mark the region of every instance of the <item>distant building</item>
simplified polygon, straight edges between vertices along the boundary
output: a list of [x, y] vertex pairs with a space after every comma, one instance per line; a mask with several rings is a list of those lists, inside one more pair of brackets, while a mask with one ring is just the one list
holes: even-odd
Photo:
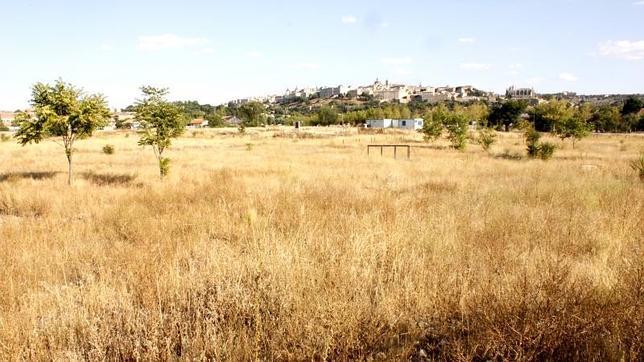
[[414, 130], [418, 130], [423, 128], [424, 120], [420, 118], [414, 119], [379, 119], [367, 120], [366, 123], [368, 128], [392, 128]]
[[508, 98], [519, 99], [531, 99], [536, 97], [536, 94], [533, 88], [516, 88], [512, 86], [506, 90], [506, 97]]
[[223, 118], [224, 123], [235, 126], [237, 126], [242, 123], [242, 120], [239, 118], [235, 116], [227, 116]]
[[209, 121], [202, 118], [196, 118], [198, 119], [194, 119], [189, 123], [188, 128], [204, 128], [208, 126], [209, 125]]
[[15, 119], [15, 113], [13, 112], [0, 112], [0, 124], [6, 126], [4, 127], [8, 127], [11, 126]]
[[328, 87], [322, 88], [319, 90], [319, 94], [320, 98], [331, 98], [335, 96], [343, 95], [343, 96], [348, 94], [352, 89], [352, 87], [350, 86], [346, 86], [340, 85], [336, 87]]
[[400, 86], [395, 86], [388, 89], [375, 91], [374, 94], [375, 98], [381, 101], [386, 102], [392, 102], [396, 101], [402, 103], [407, 103], [411, 101], [411, 94], [405, 86], [399, 85]]

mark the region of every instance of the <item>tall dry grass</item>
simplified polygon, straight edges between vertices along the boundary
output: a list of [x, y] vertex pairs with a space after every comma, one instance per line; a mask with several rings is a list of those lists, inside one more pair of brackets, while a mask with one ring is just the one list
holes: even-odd
[[[160, 183], [152, 153], [138, 149], [135, 136], [105, 134], [78, 144], [76, 186], [65, 186], [65, 158], [55, 143], [23, 148], [8, 142], [0, 145], [0, 360], [138, 359], [297, 360], [313, 359], [564, 360], [641, 360], [644, 356], [644, 253], [643, 249], [644, 187], [628, 165], [644, 146], [643, 136], [595, 136], [572, 148], [564, 145], [550, 162], [494, 158], [472, 145], [465, 154], [439, 147], [414, 149], [411, 161], [366, 155], [366, 143], [420, 142], [419, 134], [361, 134], [339, 129], [339, 137], [305, 129], [307, 135], [287, 136], [288, 131], [251, 131], [245, 136], [206, 131], [179, 139], [170, 156], [174, 166], [170, 178]], [[505, 134], [492, 153], [523, 151], [520, 135]], [[101, 150], [106, 143], [115, 145], [115, 155], [104, 155]]]

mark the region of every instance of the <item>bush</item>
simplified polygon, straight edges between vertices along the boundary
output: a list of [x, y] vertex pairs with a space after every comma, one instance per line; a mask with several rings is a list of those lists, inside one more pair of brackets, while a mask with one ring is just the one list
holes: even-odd
[[447, 118], [444, 123], [446, 128], [448, 132], [448, 138], [451, 143], [453, 148], [459, 150], [464, 150], [466, 147], [467, 136], [468, 122], [467, 118], [463, 115], [458, 113], [451, 113]]
[[494, 130], [489, 128], [485, 128], [479, 132], [478, 141], [478, 142], [485, 151], [488, 152], [493, 144], [496, 142], [496, 134]]
[[11, 137], [5, 134], [1, 134], [3, 135], [0, 135], [0, 141], [2, 142], [6, 142], [10, 140], [11, 138]]
[[552, 143], [548, 142], [540, 142], [542, 135], [537, 131], [531, 125], [527, 127], [526, 126], [524, 135], [525, 135], [526, 140], [528, 157], [533, 158], [539, 158], [543, 160], [548, 160], [552, 158], [556, 149], [556, 145]]
[[419, 132], [423, 133], [424, 140], [427, 142], [432, 141], [438, 139], [441, 135], [443, 131], [443, 125], [442, 120], [435, 118], [431, 115], [424, 123], [422, 128]]
[[632, 169], [636, 171], [639, 175], [640, 180], [644, 182], [644, 153], [640, 154], [640, 155], [638, 159], [634, 160], [630, 163]]
[[170, 164], [171, 160], [168, 158], [161, 157], [159, 160], [160, 175], [163, 177], [167, 176], [169, 174], [170, 168]]
[[534, 158], [538, 157], [539, 151], [539, 141], [542, 135], [533, 128], [529, 128], [525, 131], [525, 135], [527, 147], [527, 152], [529, 157]]
[[109, 155], [110, 155], [114, 154], [115, 150], [114, 146], [109, 144], [106, 144], [102, 149], [103, 153]]
[[538, 153], [538, 157], [543, 160], [547, 160], [551, 159], [553, 155], [556, 148], [556, 145], [552, 143], [548, 142], [544, 142], [539, 145]]

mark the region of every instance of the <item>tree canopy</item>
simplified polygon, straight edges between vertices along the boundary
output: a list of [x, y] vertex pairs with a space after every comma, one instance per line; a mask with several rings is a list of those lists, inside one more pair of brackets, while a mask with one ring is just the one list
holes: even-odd
[[136, 120], [140, 122], [142, 127], [141, 137], [138, 143], [142, 146], [151, 146], [159, 163], [160, 177], [166, 176], [169, 171], [169, 165], [170, 159], [163, 157], [165, 150], [171, 146], [171, 139], [179, 136], [184, 132], [186, 124], [186, 120], [180, 108], [175, 104], [168, 102], [165, 97], [168, 93], [168, 89], [145, 86], [141, 88], [143, 94], [143, 98], [137, 101], [134, 107], [136, 114]]
[[496, 127], [503, 127], [507, 129], [512, 125], [517, 125], [521, 115], [523, 114], [527, 108], [527, 104], [525, 101], [517, 100], [509, 100], [502, 103], [495, 104], [491, 109], [488, 118], [489, 124]]
[[68, 161], [68, 183], [71, 184], [73, 179], [72, 158], [74, 149], [73, 147], [76, 140], [90, 137], [96, 129], [106, 125], [110, 114], [105, 98], [99, 94], [91, 94], [87, 95], [80, 89], [59, 79], [53, 84], [38, 83], [33, 86], [31, 103], [34, 109], [34, 115], [21, 111], [16, 118], [19, 128], [15, 136], [20, 144], [38, 143], [47, 138], [60, 138]]
[[325, 126], [330, 125], [336, 124], [338, 120], [338, 113], [333, 109], [329, 107], [323, 107], [319, 109], [317, 116], [317, 124]]
[[643, 108], [644, 108], [644, 101], [642, 101], [642, 99], [632, 96], [628, 98], [627, 98], [623, 106], [621, 113], [624, 116], [637, 113]]

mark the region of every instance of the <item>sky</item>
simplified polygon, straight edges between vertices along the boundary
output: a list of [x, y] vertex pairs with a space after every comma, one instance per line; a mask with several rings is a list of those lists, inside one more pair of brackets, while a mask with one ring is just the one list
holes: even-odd
[[644, 93], [644, 0], [423, 0], [393, 1], [365, 0], [289, 1], [123, 0], [101, 1], [73, 0], [0, 0], [0, 109], [11, 110], [28, 107], [31, 87], [35, 82], [52, 82], [59, 78], [83, 88], [86, 92], [105, 94], [112, 108], [126, 107], [139, 97], [141, 85], [169, 87], [172, 100], [197, 100], [202, 103], [219, 104], [237, 98], [283, 93], [287, 88], [371, 84], [377, 78], [395, 83], [435, 86], [468, 85], [501, 93], [509, 86], [534, 87], [537, 92], [575, 91], [582, 94]]

